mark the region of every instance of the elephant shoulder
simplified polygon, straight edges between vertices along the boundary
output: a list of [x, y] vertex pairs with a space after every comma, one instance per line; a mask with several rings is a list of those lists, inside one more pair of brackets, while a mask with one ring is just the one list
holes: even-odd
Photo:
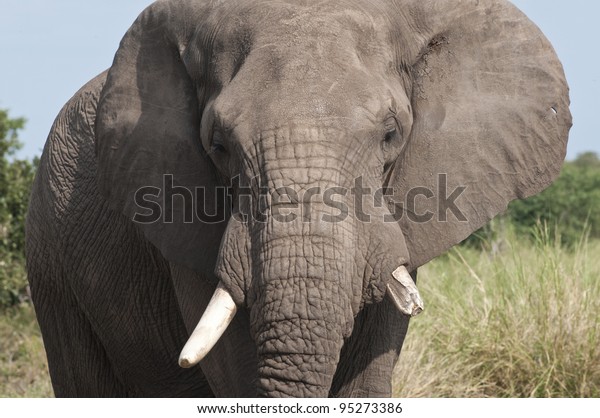
[[69, 209], [76, 194], [75, 190], [95, 187], [93, 183], [96, 171], [95, 142], [95, 125], [96, 113], [99, 97], [105, 82], [107, 72], [105, 71], [84, 85], [64, 106], [56, 118], [48, 136], [40, 162], [37, 177], [32, 190], [32, 200], [40, 200], [41, 206], [51, 211], [47, 215], [60, 219], [69, 213]]

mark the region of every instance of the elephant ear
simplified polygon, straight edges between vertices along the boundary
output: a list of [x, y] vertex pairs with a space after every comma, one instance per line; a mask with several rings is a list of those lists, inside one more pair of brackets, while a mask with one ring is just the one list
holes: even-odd
[[[543, 190], [558, 176], [564, 158], [571, 120], [567, 85], [562, 67], [550, 43], [532, 22], [510, 3], [496, 0], [434, 1], [396, 1], [397, 30], [393, 38], [398, 44], [398, 59], [412, 78], [412, 107], [414, 122], [410, 137], [391, 174], [389, 186], [393, 188], [398, 220], [404, 233], [410, 253], [412, 269], [422, 265], [461, 241], [505, 209], [511, 200], [530, 196]], [[412, 51], [405, 45], [418, 45]]]
[[[209, 224], [194, 217], [196, 187], [202, 187], [205, 193], [196, 195], [211, 209], [217, 205], [215, 191], [217, 183], [210, 161], [201, 149], [199, 129], [202, 110], [198, 91], [206, 90], [208, 81], [200, 71], [192, 81], [184, 62], [191, 53], [197, 58], [201, 55], [195, 50], [190, 53], [192, 36], [199, 36], [194, 30], [206, 20], [205, 2], [195, 3], [192, 8], [187, 2], [157, 2], [145, 10], [131, 27], [120, 44], [99, 101], [96, 125], [96, 149], [98, 161], [98, 187], [112, 208], [136, 222], [146, 236], [162, 253], [167, 259], [197, 270], [206, 269], [203, 261], [211, 250], [208, 243], [219, 241], [225, 222]], [[223, 204], [218, 207], [223, 213]], [[166, 192], [170, 186], [172, 194]], [[216, 256], [217, 247], [212, 249]]]

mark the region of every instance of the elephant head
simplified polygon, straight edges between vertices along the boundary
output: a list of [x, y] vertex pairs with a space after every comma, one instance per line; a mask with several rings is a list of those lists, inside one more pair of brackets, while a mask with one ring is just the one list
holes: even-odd
[[[140, 221], [139, 190], [158, 188], [153, 205], [163, 217], [139, 223], [141, 230], [168, 260], [198, 271], [210, 269], [219, 285], [208, 311], [197, 329], [201, 340], [218, 337], [237, 308], [248, 310], [258, 356], [258, 392], [266, 395], [327, 395], [345, 339], [351, 334], [354, 318], [365, 305], [378, 303], [395, 288], [393, 272], [411, 271], [447, 250], [506, 208], [509, 201], [535, 194], [550, 184], [561, 168], [571, 121], [566, 80], [554, 50], [538, 29], [510, 3], [498, 0], [437, 1], [424, 0], [312, 2], [263, 1], [156, 1], [140, 15], [121, 43], [100, 98], [96, 127], [100, 187], [112, 208]], [[202, 190], [195, 201], [224, 215], [209, 221], [193, 214], [184, 190]], [[193, 346], [182, 362], [195, 363], [209, 347]], [[221, 202], [223, 187], [230, 187], [235, 178], [232, 204]], [[292, 210], [309, 206], [309, 213]]]

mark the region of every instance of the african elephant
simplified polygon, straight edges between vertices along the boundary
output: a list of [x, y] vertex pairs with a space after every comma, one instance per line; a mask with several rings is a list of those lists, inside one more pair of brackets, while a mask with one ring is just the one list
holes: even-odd
[[125, 35], [109, 70], [89, 82], [66, 104], [51, 129], [33, 189], [27, 223], [27, 259], [32, 296], [45, 343], [56, 396], [316, 396], [391, 396], [391, 372], [399, 356], [410, 316], [423, 308], [415, 283], [417, 268], [461, 241], [506, 208], [509, 201], [541, 192], [559, 174], [571, 122], [567, 83], [555, 51], [536, 26], [506, 0], [240, 1], [164, 0], [147, 7]]

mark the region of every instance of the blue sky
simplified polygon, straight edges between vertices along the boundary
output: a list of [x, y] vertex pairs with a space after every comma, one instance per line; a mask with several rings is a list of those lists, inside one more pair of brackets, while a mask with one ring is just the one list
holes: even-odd
[[[27, 128], [19, 135], [25, 146], [18, 156], [29, 157], [40, 153], [53, 120], [65, 102], [87, 81], [110, 66], [121, 37], [136, 17], [152, 1], [148, 0], [114, 0], [92, 1], [70, 0], [2, 0], [0, 34], [0, 108], [8, 108], [12, 117], [23, 116], [27, 118]], [[571, 89], [571, 108], [574, 118], [574, 126], [571, 131], [567, 158], [572, 159], [579, 153], [590, 150], [600, 153], [600, 137], [594, 128], [600, 106], [600, 59], [596, 42], [600, 37], [598, 18], [600, 14], [600, 2], [587, 0], [514, 0], [513, 2], [537, 24], [551, 41], [563, 63]]]

